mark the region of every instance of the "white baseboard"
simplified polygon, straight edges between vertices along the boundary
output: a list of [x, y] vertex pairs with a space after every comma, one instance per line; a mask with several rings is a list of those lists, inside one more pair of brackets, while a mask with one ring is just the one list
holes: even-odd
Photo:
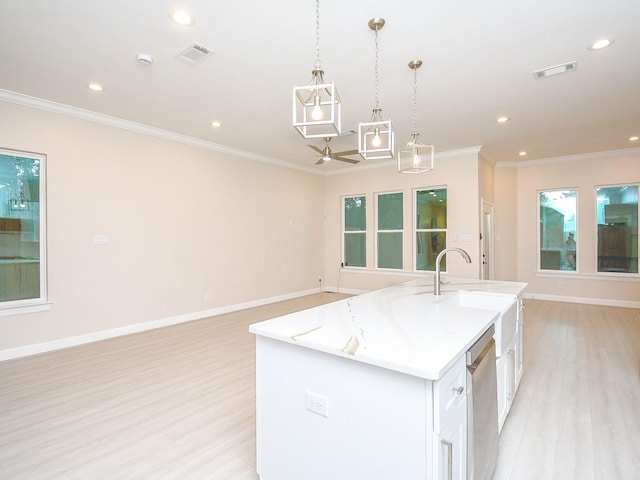
[[169, 326], [218, 315], [278, 302], [320, 292], [319, 288], [309, 290], [232, 305], [165, 318], [146, 322], [138, 323], [117, 328], [101, 331], [45, 342], [15, 348], [0, 350], [0, 361], [10, 360], [53, 351], [82, 345], [117, 337], [141, 332]]
[[544, 294], [528, 293], [524, 292], [523, 298], [530, 299], [552, 301], [570, 303], [579, 303], [584, 304], [608, 306], [628, 308], [640, 308], [640, 302], [605, 299], [581, 297], [575, 297], [554, 295]]

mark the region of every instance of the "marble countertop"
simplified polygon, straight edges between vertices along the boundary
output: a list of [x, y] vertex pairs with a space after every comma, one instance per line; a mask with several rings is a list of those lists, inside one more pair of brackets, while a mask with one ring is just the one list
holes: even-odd
[[437, 380], [455, 363], [495, 320], [499, 315], [498, 311], [476, 309], [440, 304], [442, 300], [460, 290], [471, 291], [478, 294], [517, 297], [525, 287], [526, 283], [487, 281], [443, 276], [442, 295], [438, 297], [433, 295], [433, 276], [427, 275], [423, 278], [254, 324], [248, 329], [251, 333], [404, 373], [430, 380]]

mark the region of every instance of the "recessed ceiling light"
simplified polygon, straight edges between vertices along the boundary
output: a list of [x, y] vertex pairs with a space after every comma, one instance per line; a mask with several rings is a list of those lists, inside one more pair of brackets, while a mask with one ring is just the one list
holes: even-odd
[[169, 17], [172, 22], [180, 26], [192, 26], [195, 22], [195, 18], [188, 12], [184, 10], [174, 10], [169, 13]]
[[604, 38], [596, 41], [589, 46], [590, 51], [591, 50], [600, 50], [608, 47], [612, 45], [614, 41], [615, 40], [611, 39]]
[[509, 117], [505, 116], [501, 116], [497, 118], [497, 122], [500, 123], [504, 123], [508, 121], [509, 119]]
[[219, 121], [212, 121], [211, 124], [211, 126], [217, 128], [222, 126], [222, 123]]
[[638, 141], [640, 138], [639, 136], [631, 136], [630, 138], [629, 136], [629, 141]]
[[87, 88], [95, 92], [101, 92], [105, 89], [100, 84], [93, 82], [88, 84], [87, 83]]
[[527, 152], [525, 151], [520, 151], [519, 154], [519, 156], [526, 156], [527, 154]]

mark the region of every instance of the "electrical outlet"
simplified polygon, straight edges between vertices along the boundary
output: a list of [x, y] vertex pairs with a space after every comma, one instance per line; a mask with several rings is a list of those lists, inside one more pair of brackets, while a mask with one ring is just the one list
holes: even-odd
[[210, 301], [211, 296], [208, 292], [204, 294], [204, 301], [206, 302]]
[[326, 397], [316, 394], [312, 392], [306, 391], [305, 394], [305, 403], [306, 409], [312, 412], [316, 413], [325, 417], [328, 417], [328, 400]]

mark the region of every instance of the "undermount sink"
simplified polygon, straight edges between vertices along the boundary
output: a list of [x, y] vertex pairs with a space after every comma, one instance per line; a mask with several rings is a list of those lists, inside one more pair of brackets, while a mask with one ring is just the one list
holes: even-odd
[[497, 356], [501, 356], [516, 331], [517, 313], [516, 299], [508, 296], [493, 295], [482, 292], [460, 291], [455, 291], [441, 296], [437, 301], [438, 304], [497, 311], [501, 314], [495, 322], [495, 332], [494, 337], [496, 344], [496, 352]]

